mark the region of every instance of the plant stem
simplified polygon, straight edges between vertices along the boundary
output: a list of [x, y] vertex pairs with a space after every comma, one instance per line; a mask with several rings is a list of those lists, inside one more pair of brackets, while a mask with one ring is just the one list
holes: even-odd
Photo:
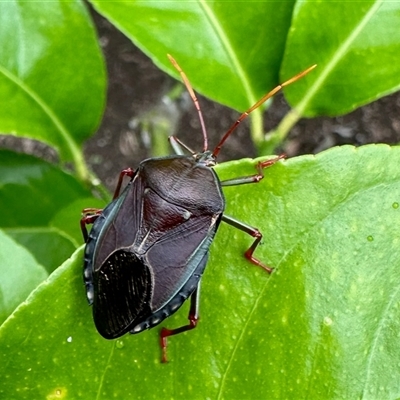
[[301, 118], [301, 114], [297, 108], [296, 108], [289, 111], [275, 129], [270, 131], [263, 136], [263, 140], [257, 143], [258, 152], [260, 156], [274, 154], [277, 147], [285, 140], [291, 129], [297, 122]]
[[274, 130], [270, 131], [267, 135], [268, 137], [267, 141], [272, 141], [277, 143], [281, 143], [285, 140], [291, 129], [297, 122], [301, 116], [296, 108], [289, 111]]
[[82, 151], [74, 146], [72, 148], [71, 144], [69, 147], [73, 158], [73, 162], [75, 167], [77, 176], [80, 181], [85, 182], [90, 182], [91, 184], [91, 176], [84, 159], [84, 156]]
[[259, 109], [254, 110], [250, 116], [250, 130], [253, 141], [255, 144], [258, 149], [264, 141], [265, 140], [264, 136], [263, 121], [262, 117], [263, 113], [263, 109], [257, 108]]

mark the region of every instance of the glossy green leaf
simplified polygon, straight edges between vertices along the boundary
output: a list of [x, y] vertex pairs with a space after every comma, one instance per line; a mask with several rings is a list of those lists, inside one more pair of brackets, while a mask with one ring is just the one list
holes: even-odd
[[[42, 266], [43, 265], [50, 273], [63, 262], [82, 242], [82, 235], [80, 231], [79, 222], [84, 201], [87, 201], [86, 207], [100, 207], [99, 201], [93, 198], [88, 190], [71, 175], [62, 171], [58, 167], [31, 156], [16, 153], [6, 150], [0, 150], [0, 208], [4, 211], [0, 223], [0, 227], [17, 242], [28, 250]], [[17, 262], [11, 258], [8, 262], [0, 264], [0, 270], [19, 267]]]
[[[399, 226], [400, 218], [400, 148], [383, 145], [371, 145], [356, 149], [350, 146], [332, 149], [315, 156], [305, 156], [280, 162], [266, 170], [264, 180], [258, 184], [226, 188], [227, 213], [260, 228], [264, 235], [264, 244], [257, 249], [256, 256], [277, 268], [271, 276], [251, 265], [241, 255], [253, 241], [249, 236], [222, 223], [212, 247], [210, 259], [202, 284], [201, 321], [195, 330], [169, 339], [169, 365], [159, 363], [158, 328], [111, 342], [104, 340], [96, 333], [86, 301], [82, 281], [82, 253], [81, 249], [31, 295], [0, 328], [0, 374], [3, 378], [0, 397], [18, 399], [47, 398], [146, 398], [252, 399], [313, 398], [399, 398], [400, 384], [396, 373], [400, 356]], [[218, 166], [218, 172], [223, 179], [254, 173], [253, 161], [243, 160]], [[162, 325], [173, 327], [186, 323], [187, 309], [187, 304]]]
[[0, 229], [0, 265], [8, 265], [8, 268], [0, 268], [0, 325], [29, 294], [37, 285], [47, 278], [48, 274], [44, 267], [37, 263], [30, 253], [12, 239]]
[[[286, 92], [289, 103], [295, 104], [298, 112], [309, 117], [320, 115], [337, 115], [347, 113], [360, 106], [400, 89], [400, 77], [398, 69], [398, 56], [400, 52], [400, 3], [381, 0], [369, 0], [360, 2], [335, 2], [329, 1], [316, 3], [312, 1], [296, 2], [292, 24], [288, 38], [282, 70], [282, 76], [289, 76], [307, 65], [317, 63], [318, 67], [307, 82], [298, 82], [295, 90], [288, 88]], [[305, 96], [300, 95], [302, 88], [307, 91]], [[308, 51], [301, 50], [306, 42]]]
[[206, 1], [186, 2], [154, 2], [132, 1], [106, 2], [99, 0], [91, 0], [92, 4], [151, 58], [162, 69], [167, 71], [178, 78], [178, 74], [167, 59], [167, 53], [171, 53], [182, 66], [196, 90], [216, 100], [239, 110], [245, 110], [267, 91], [278, 83], [278, 75], [294, 1], [278, 2], [210, 2]]
[[103, 110], [105, 91], [105, 78], [104, 67], [94, 29], [86, 9], [80, 0], [42, 2], [39, 7], [37, 2], [14, 0], [0, 2], [0, 84], [0, 131], [43, 141], [57, 148], [64, 159], [82, 163], [80, 148], [82, 142], [90, 136], [98, 124]]

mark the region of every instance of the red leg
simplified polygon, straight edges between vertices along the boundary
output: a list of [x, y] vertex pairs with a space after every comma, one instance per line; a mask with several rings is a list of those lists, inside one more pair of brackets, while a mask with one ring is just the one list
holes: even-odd
[[127, 169], [122, 170], [120, 174], [117, 186], [114, 193], [113, 200], [114, 200], [119, 196], [122, 183], [123, 179], [125, 176], [129, 176], [131, 178], [135, 175], [135, 171], [134, 170], [130, 168], [125, 168]]
[[[87, 225], [89, 224], [93, 224], [94, 222], [102, 212], [102, 209], [94, 208], [85, 208], [82, 212], [83, 216], [80, 221], [80, 224], [85, 243], [88, 238]], [[130, 168], [128, 168], [121, 171], [116, 189], [114, 193], [113, 200], [119, 196], [123, 179], [125, 176], [129, 176], [131, 179], [135, 175], [135, 171]]]
[[268, 167], [274, 164], [278, 161], [286, 158], [286, 154], [282, 154], [274, 158], [258, 163], [256, 167], [257, 171], [257, 174], [249, 176], [240, 177], [227, 180], [221, 182], [221, 186], [232, 186], [251, 183], [257, 183], [264, 178], [264, 174], [263, 169]]
[[[254, 264], [263, 268], [270, 274], [273, 270], [272, 268], [264, 264], [259, 260], [253, 256], [253, 254], [262, 239], [262, 233], [257, 229], [233, 218], [223, 214], [222, 218], [225, 222], [245, 232], [255, 238], [254, 242], [244, 254], [247, 259]], [[264, 178], [264, 169], [274, 164], [280, 160], [286, 158], [286, 155], [282, 154], [274, 158], [258, 163], [256, 167], [257, 171], [257, 174], [232, 179], [221, 182], [221, 186], [231, 186], [252, 183], [256, 183], [260, 181]]]
[[103, 211], [102, 209], [92, 208], [85, 208], [82, 212], [83, 216], [80, 221], [81, 230], [83, 235], [84, 241], [86, 243], [88, 238], [87, 225], [89, 224], [93, 224], [94, 222], [102, 212]]
[[163, 327], [160, 333], [160, 343], [162, 351], [162, 357], [161, 361], [164, 363], [168, 362], [167, 357], [167, 338], [174, 335], [196, 328], [199, 318], [199, 307], [200, 285], [200, 281], [196, 289], [192, 294], [190, 299], [191, 301], [189, 313], [188, 317], [189, 321], [189, 324], [175, 329], [170, 329]]
[[262, 235], [259, 230], [233, 218], [223, 214], [222, 219], [223, 221], [245, 232], [255, 238], [254, 242], [244, 254], [247, 259], [254, 264], [264, 269], [270, 274], [273, 270], [272, 268], [264, 264], [259, 260], [254, 257], [253, 254], [262, 239]]

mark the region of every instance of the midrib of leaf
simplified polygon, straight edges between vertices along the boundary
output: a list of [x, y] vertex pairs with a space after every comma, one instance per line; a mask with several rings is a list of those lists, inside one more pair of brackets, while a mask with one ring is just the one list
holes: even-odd
[[101, 395], [101, 392], [104, 382], [107, 371], [109, 369], [113, 355], [116, 345], [116, 341], [113, 341], [113, 345], [112, 345], [110, 353], [105, 367], [102, 374], [99, 385], [96, 397], [96, 400], [99, 400]]
[[[249, 102], [249, 106], [255, 103], [257, 99], [251, 87], [249, 78], [242, 66], [230, 41], [221, 25], [206, 0], [198, 0], [199, 4], [203, 10], [206, 17], [215, 32], [217, 37], [223, 46], [242, 83], [244, 89]], [[263, 135], [262, 112], [260, 107], [252, 112], [250, 120], [251, 122], [251, 129], [253, 140], [259, 143], [263, 140]]]
[[230, 357], [226, 366], [225, 370], [222, 375], [221, 382], [218, 393], [216, 398], [220, 400], [223, 396], [226, 380], [233, 362], [236, 353], [239, 347], [239, 345], [245, 335], [248, 326], [252, 318], [258, 307], [260, 301], [268, 287], [270, 281], [272, 277], [267, 279], [261, 290], [255, 300], [252, 308], [246, 319], [246, 320], [236, 341]]
[[86, 180], [88, 174], [83, 157], [83, 155], [79, 148], [73, 139], [70, 133], [54, 112], [38, 94], [17, 77], [5, 68], [0, 65], [0, 73], [4, 75], [8, 79], [21, 89], [41, 108], [43, 112], [57, 129], [67, 146], [73, 159], [78, 175], [82, 180]]
[[286, 115], [277, 128], [279, 134], [280, 140], [284, 139], [289, 131], [302, 115], [309, 104], [318, 91], [324, 84], [330, 74], [347, 52], [355, 40], [380, 7], [384, 0], [377, 0], [374, 4], [349, 34], [347, 38], [337, 50], [329, 62], [325, 66], [321, 73], [300, 102]]
[[388, 302], [386, 307], [379, 321], [378, 327], [375, 331], [374, 337], [369, 351], [367, 364], [366, 369], [366, 377], [362, 394], [360, 397], [362, 399], [368, 398], [367, 390], [371, 376], [371, 365], [374, 355], [377, 351], [379, 339], [381, 335], [383, 327], [385, 323], [389, 318], [387, 318], [390, 309], [394, 307], [395, 300], [399, 298], [400, 288], [399, 284], [396, 289], [390, 297], [390, 301]]
[[[311, 360], [312, 358], [312, 363], [309, 374], [310, 377], [313, 376], [313, 372], [317, 370], [318, 361], [317, 358], [318, 353], [319, 354], [320, 350], [324, 351], [325, 350], [320, 339], [323, 335], [324, 331], [328, 328], [323, 324], [320, 332], [318, 336], [319, 336], [315, 341], [315, 345], [311, 352], [308, 355]], [[304, 397], [304, 400], [308, 400], [309, 399], [313, 400], [313, 397], [310, 397], [311, 390], [314, 383], [312, 379], [309, 379], [307, 383], [306, 389]], [[330, 381], [329, 384], [332, 385], [332, 381]]]
[[[24, 25], [22, 22], [21, 13], [19, 9], [14, 15], [18, 22], [18, 30], [17, 34], [19, 35], [18, 40], [19, 38], [19, 50], [17, 54], [18, 60], [18, 67], [19, 71], [17, 72], [21, 72], [19, 67], [26, 65], [26, 50], [25, 52], [26, 47], [25, 45], [26, 41], [22, 39], [27, 36], [25, 35], [20, 35], [22, 31], [24, 34], [25, 32], [24, 28], [23, 30]], [[21, 5], [17, 2], [16, 1], [15, 5], [17, 8], [21, 8]]]

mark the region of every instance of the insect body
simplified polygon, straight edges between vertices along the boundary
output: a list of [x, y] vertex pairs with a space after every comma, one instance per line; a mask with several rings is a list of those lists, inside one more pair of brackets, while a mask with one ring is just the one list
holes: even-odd
[[[263, 169], [277, 162], [282, 156], [258, 163], [257, 174], [221, 182], [212, 168], [223, 143], [240, 122], [253, 110], [282, 87], [308, 73], [311, 68], [293, 78], [266, 95], [250, 109], [240, 117], [224, 136], [213, 152], [208, 150], [207, 137], [200, 108], [192, 88], [185, 75], [173, 58], [169, 56], [171, 61], [180, 73], [195, 103], [203, 129], [204, 147], [202, 152], [184, 155], [182, 148], [189, 149], [174, 137], [169, 140], [177, 155], [144, 160], [135, 171], [129, 168], [121, 172], [114, 199], [104, 210], [85, 209], [81, 225], [86, 244], [84, 260], [84, 279], [88, 301], [93, 307], [93, 317], [98, 332], [107, 339], [115, 339], [128, 332], [135, 334], [157, 325], [176, 311], [190, 296], [189, 324], [175, 329], [162, 328], [160, 338], [162, 349], [162, 361], [166, 361], [167, 337], [193, 328], [197, 325], [200, 287], [201, 278], [207, 262], [210, 245], [221, 220], [255, 237], [254, 242], [244, 255], [252, 262], [271, 272], [271, 268], [252, 256], [263, 235], [258, 230], [224, 214], [225, 200], [221, 187], [257, 182], [263, 178]], [[130, 182], [120, 194], [122, 181], [125, 176], [131, 177]], [[94, 223], [89, 235], [85, 225]]]
[[126, 170], [123, 174], [132, 175], [132, 180], [119, 197], [115, 200], [98, 216], [88, 237], [85, 255], [85, 279], [89, 303], [93, 302], [94, 319], [99, 333], [107, 339], [112, 339], [130, 331], [136, 333], [156, 325], [177, 309], [196, 288], [207, 262], [208, 250], [222, 216], [225, 202], [216, 173], [192, 157], [175, 156], [158, 159], [149, 159], [142, 162], [136, 171]]

